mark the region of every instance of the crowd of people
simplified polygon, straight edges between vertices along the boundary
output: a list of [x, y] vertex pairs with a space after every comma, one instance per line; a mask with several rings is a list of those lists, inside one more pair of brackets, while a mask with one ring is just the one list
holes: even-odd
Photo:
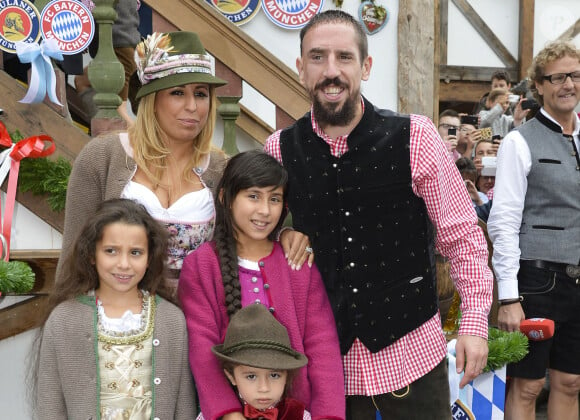
[[530, 95], [512, 93], [509, 73], [504, 70], [497, 70], [492, 75], [490, 86], [490, 91], [485, 94], [475, 108], [473, 114], [460, 113], [452, 109], [446, 109], [440, 113], [438, 120], [438, 131], [444, 141], [450, 155], [455, 162], [460, 172], [479, 218], [486, 222], [492, 202], [495, 182], [496, 159], [499, 147], [503, 138], [513, 129], [522, 125], [528, 116], [532, 117], [539, 107], [534, 99], [529, 98]]
[[[384, 419], [451, 418], [446, 339], [441, 327], [436, 290], [435, 252], [448, 258], [452, 278], [461, 298], [461, 320], [456, 347], [456, 364], [463, 388], [486, 367], [488, 322], [493, 286], [486, 242], [475, 211], [488, 205], [490, 235], [495, 242], [494, 266], [499, 282], [500, 328], [513, 332], [523, 318], [544, 317], [557, 321], [555, 338], [531, 345], [529, 356], [508, 371], [515, 378], [506, 403], [507, 419], [528, 419], [547, 367], [551, 373], [550, 411], [555, 418], [576, 418], [580, 380], [579, 258], [580, 222], [578, 135], [580, 124], [574, 109], [580, 98], [580, 52], [567, 42], [548, 45], [536, 58], [529, 78], [537, 102], [542, 106], [534, 118], [522, 106], [527, 97], [510, 98], [509, 80], [495, 78], [478, 116], [443, 111], [436, 127], [429, 118], [377, 108], [361, 94], [361, 82], [371, 76], [372, 62], [365, 33], [357, 19], [338, 9], [316, 14], [300, 32], [299, 78], [311, 98], [311, 110], [289, 127], [271, 134], [262, 151], [250, 151], [228, 158], [210, 145], [216, 116], [215, 88], [226, 83], [212, 74], [211, 63], [197, 35], [190, 32], [154, 33], [136, 46], [136, 65], [141, 85], [136, 119], [126, 133], [112, 133], [90, 141], [75, 161], [68, 188], [62, 253], [44, 325], [36, 341], [32, 375], [36, 418], [223, 419], [374, 419], [378, 412]], [[486, 158], [498, 155], [493, 175]], [[290, 211], [292, 228], [281, 227]]]

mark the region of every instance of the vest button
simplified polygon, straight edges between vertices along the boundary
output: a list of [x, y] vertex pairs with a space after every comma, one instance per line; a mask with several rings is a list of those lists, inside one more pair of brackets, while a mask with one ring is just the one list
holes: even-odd
[[355, 267], [355, 263], [353, 262], [352, 262], [348, 265], [351, 267]]
[[352, 292], [356, 294], [357, 292], [358, 294], [358, 289], [357, 288], [353, 288], [352, 291]]
[[348, 242], [352, 242], [354, 240], [350, 237], [348, 238], [347, 239]]
[[345, 214], [345, 216], [350, 216], [350, 212], [348, 211], [346, 211]]

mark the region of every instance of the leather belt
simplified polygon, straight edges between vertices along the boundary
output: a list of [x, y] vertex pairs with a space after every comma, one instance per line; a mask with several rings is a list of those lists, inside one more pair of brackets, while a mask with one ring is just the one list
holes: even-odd
[[562, 263], [559, 263], [541, 260], [521, 260], [520, 265], [553, 271], [564, 273], [569, 277], [575, 279], [580, 278], [580, 266]]

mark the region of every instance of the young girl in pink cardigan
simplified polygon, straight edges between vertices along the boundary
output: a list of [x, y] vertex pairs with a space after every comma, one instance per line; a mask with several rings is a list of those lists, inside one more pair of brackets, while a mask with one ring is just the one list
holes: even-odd
[[327, 296], [318, 270], [306, 264], [294, 271], [288, 264], [282, 249], [275, 239], [286, 214], [286, 193], [287, 173], [275, 159], [259, 151], [239, 153], [230, 160], [218, 185], [215, 203], [216, 211], [216, 225], [214, 241], [205, 244], [185, 258], [179, 282], [179, 295], [186, 318], [189, 335], [189, 356], [203, 414], [206, 419], [244, 419], [240, 400], [223, 374], [219, 363], [210, 348], [223, 342], [230, 317], [244, 306], [257, 303], [266, 306], [288, 331], [293, 349], [307, 355], [309, 362], [296, 376], [289, 396], [303, 402], [314, 419], [345, 419], [344, 384], [342, 365], [335, 324]]

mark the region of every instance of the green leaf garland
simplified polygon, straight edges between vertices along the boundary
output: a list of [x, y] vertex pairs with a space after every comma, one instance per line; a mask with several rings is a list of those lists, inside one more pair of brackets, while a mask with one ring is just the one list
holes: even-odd
[[28, 264], [22, 261], [8, 261], [0, 260], [0, 294], [11, 293], [27, 293], [33, 288], [35, 280], [35, 274]]
[[524, 334], [518, 331], [512, 332], [503, 331], [496, 328], [489, 328], [488, 337], [488, 353], [487, 364], [483, 371], [486, 372], [500, 368], [508, 363], [514, 363], [523, 359], [528, 352], [528, 339]]
[[[53, 160], [47, 158], [35, 158], [23, 159], [21, 162], [18, 183], [19, 189], [24, 192], [29, 191], [36, 195], [48, 194], [47, 200], [51, 209], [56, 212], [62, 211], [65, 207], [66, 195], [68, 180], [72, 167], [71, 163], [63, 157]], [[16, 143], [24, 138], [18, 130], [10, 134], [12, 140]]]

